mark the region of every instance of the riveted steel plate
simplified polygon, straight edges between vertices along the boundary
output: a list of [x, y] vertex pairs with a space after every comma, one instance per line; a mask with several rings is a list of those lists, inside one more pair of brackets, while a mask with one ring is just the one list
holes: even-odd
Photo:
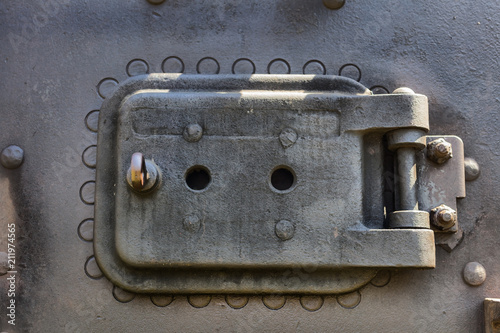
[[[374, 193], [365, 188], [368, 182], [382, 183], [382, 170], [367, 171], [364, 162], [382, 165], [383, 157], [382, 135], [386, 132], [398, 127], [427, 128], [427, 107], [425, 95], [375, 95], [353, 80], [335, 77], [253, 75], [249, 76], [195, 76], [156, 74], [132, 79], [123, 83], [101, 108], [97, 159], [95, 241], [96, 257], [102, 269], [117, 284], [134, 291], [195, 292], [227, 291], [240, 292], [305, 292], [310, 285], [279, 286], [273, 280], [285, 270], [296, 267], [313, 266], [316, 279], [315, 292], [341, 292], [368, 281], [378, 267], [434, 267], [434, 239], [432, 230], [384, 230], [384, 205], [381, 191]], [[140, 152], [157, 165], [161, 175], [161, 185], [150, 193], [140, 194], [131, 189], [125, 180], [133, 152]], [[203, 169], [208, 177], [206, 188], [190, 188], [189, 173], [193, 168]], [[277, 170], [288, 170], [289, 186], [285, 189], [274, 183], [273, 174]], [[187, 126], [198, 125], [204, 133], [194, 142], [183, 135]], [[344, 282], [327, 282], [322, 279], [329, 274]], [[227, 278], [234, 280], [228, 285], [223, 283]], [[374, 141], [380, 152], [373, 150]]]

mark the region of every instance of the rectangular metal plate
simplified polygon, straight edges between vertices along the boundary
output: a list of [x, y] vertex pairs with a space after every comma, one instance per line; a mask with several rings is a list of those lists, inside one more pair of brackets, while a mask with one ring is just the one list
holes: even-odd
[[[318, 279], [318, 290], [331, 293], [336, 287], [322, 280], [326, 270], [349, 275], [353, 285], [373, 273], [359, 268], [390, 267], [434, 267], [433, 233], [429, 230], [383, 230], [384, 211], [382, 193], [369, 191], [367, 183], [381, 184], [383, 175], [381, 147], [383, 134], [397, 125], [426, 127], [427, 111], [424, 96], [370, 96], [362, 89], [354, 93], [327, 90], [340, 78], [326, 78], [322, 85], [311, 83], [314, 77], [295, 76], [280, 77], [273, 90], [269, 89], [271, 76], [229, 77], [228, 82], [240, 84], [229, 89], [223, 77], [152, 75], [125, 83], [101, 109], [96, 192], [96, 256], [105, 273], [120, 286], [137, 291], [164, 291], [173, 292], [220, 291], [221, 277], [208, 279], [222, 269], [239, 282], [222, 289], [229, 292], [299, 291], [307, 289], [305, 285], [277, 286], [272, 276], [283, 274], [283, 270], [299, 267], [313, 267]], [[128, 186], [126, 179], [131, 157], [137, 151], [155, 162], [161, 173], [161, 185], [150, 194], [138, 194]], [[191, 190], [185, 181], [188, 170], [202, 166], [210, 175], [212, 180], [204, 190]], [[290, 169], [294, 178], [292, 188], [282, 191], [273, 188], [271, 173], [280, 168]], [[182, 134], [189, 124], [199, 124], [204, 134], [198, 142], [188, 142]], [[290, 239], [278, 238], [280, 220], [292, 227]], [[293, 144], [281, 135], [285, 130], [296, 134]], [[392, 114], [387, 122], [381, 115]], [[375, 169], [367, 173], [366, 164]], [[192, 87], [186, 86], [183, 80], [191, 83]], [[376, 197], [365, 201], [365, 196]]]

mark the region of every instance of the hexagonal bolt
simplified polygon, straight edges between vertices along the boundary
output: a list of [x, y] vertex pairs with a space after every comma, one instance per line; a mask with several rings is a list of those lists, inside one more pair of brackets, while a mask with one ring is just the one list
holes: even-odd
[[450, 207], [443, 204], [439, 206], [432, 209], [430, 213], [431, 223], [437, 228], [441, 230], [447, 230], [451, 228], [456, 224], [457, 220], [457, 212]]
[[444, 139], [440, 138], [428, 143], [427, 148], [427, 157], [432, 161], [439, 164], [443, 164], [444, 163], [453, 157], [452, 150], [452, 145]]

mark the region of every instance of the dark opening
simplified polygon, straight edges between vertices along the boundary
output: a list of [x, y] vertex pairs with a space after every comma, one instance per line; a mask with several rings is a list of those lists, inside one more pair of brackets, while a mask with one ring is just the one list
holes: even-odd
[[202, 190], [206, 188], [209, 184], [211, 180], [211, 177], [209, 173], [208, 169], [202, 166], [196, 166], [189, 169], [186, 174], [186, 183], [189, 188], [193, 190]]
[[280, 167], [273, 172], [271, 176], [271, 185], [277, 190], [281, 191], [285, 191], [289, 189], [294, 185], [295, 181], [295, 177], [292, 171], [287, 168], [281, 167]]

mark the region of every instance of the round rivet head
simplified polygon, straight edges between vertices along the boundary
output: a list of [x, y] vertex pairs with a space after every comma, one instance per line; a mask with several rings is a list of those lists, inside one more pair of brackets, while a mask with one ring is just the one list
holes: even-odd
[[186, 141], [191, 142], [196, 142], [200, 140], [202, 138], [203, 134], [203, 130], [201, 126], [197, 124], [190, 124], [185, 127], [183, 132], [183, 136]]
[[278, 238], [282, 240], [287, 240], [291, 239], [294, 235], [295, 232], [295, 228], [294, 224], [289, 221], [285, 220], [282, 220], [277, 223], [276, 224], [275, 228], [275, 232]]
[[468, 181], [472, 181], [478, 178], [480, 174], [480, 169], [478, 163], [472, 158], [465, 158], [464, 161], [465, 175], [465, 179]]
[[486, 273], [485, 269], [483, 265], [477, 262], [469, 262], [465, 267], [463, 272], [463, 276], [466, 283], [472, 286], [478, 286], [484, 283], [484, 282], [486, 278]]
[[22, 163], [24, 159], [24, 153], [23, 149], [15, 145], [10, 145], [2, 150], [0, 157], [0, 162], [5, 168], [10, 169], [15, 169], [19, 167]]
[[411, 95], [416, 93], [411, 89], [406, 87], [401, 87], [396, 89], [391, 93], [394, 94], [406, 94]]
[[151, 3], [149, 4], [157, 5], [161, 4], [166, 0], [147, 0], [147, 2]]
[[335, 10], [339, 9], [343, 7], [345, 3], [345, 0], [323, 0], [323, 3], [327, 8]]

